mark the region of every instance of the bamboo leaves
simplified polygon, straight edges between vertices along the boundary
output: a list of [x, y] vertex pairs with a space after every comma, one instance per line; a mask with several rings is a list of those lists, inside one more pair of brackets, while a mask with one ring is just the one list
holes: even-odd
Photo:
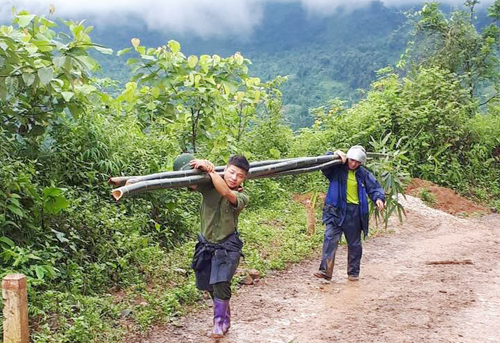
[[[390, 133], [378, 140], [372, 139], [371, 144], [375, 151], [380, 151], [376, 159], [372, 162], [371, 167], [384, 189], [386, 196], [386, 208], [384, 212], [379, 212], [376, 206], [371, 206], [370, 212], [378, 219], [382, 219], [387, 227], [389, 217], [395, 212], [398, 216], [401, 222], [405, 214], [404, 209], [399, 201], [399, 197], [404, 195], [404, 185], [409, 181], [409, 174], [405, 171], [405, 167], [409, 161], [407, 157], [408, 147], [407, 137], [402, 137], [398, 139]], [[406, 141], [406, 145], [402, 144]]]

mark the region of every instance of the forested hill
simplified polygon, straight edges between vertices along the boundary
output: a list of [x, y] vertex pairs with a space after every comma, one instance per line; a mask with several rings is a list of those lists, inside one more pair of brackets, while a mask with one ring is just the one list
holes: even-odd
[[[141, 43], [148, 47], [155, 47], [163, 45], [172, 38], [179, 41], [185, 54], [218, 54], [225, 57], [239, 51], [253, 62], [251, 73], [267, 80], [279, 75], [288, 76], [288, 81], [282, 88], [287, 120], [293, 128], [309, 126], [313, 121], [308, 112], [309, 108], [323, 105], [328, 99], [339, 97], [350, 102], [362, 96], [357, 89], [366, 89], [374, 79], [376, 70], [395, 62], [403, 51], [407, 40], [406, 29], [402, 28], [406, 19], [401, 9], [388, 8], [377, 2], [373, 2], [370, 6], [350, 12], [340, 11], [329, 17], [320, 17], [311, 15], [297, 3], [268, 3], [265, 9], [263, 22], [255, 31], [247, 36], [227, 38], [202, 38], [149, 30], [144, 23], [131, 22], [126, 26], [88, 22], [95, 26], [93, 36], [95, 41], [118, 50], [130, 46], [130, 38], [137, 37], [141, 39]], [[125, 82], [128, 78], [128, 68], [125, 64], [126, 57], [118, 64], [116, 56], [96, 55], [102, 65], [105, 74]]]

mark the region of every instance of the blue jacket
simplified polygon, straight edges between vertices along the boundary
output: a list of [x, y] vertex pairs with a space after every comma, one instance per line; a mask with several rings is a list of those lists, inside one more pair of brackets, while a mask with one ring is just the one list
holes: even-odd
[[[347, 163], [330, 167], [322, 170], [323, 174], [327, 177], [330, 182], [323, 209], [323, 223], [328, 224], [332, 223], [338, 226], [342, 226], [346, 216], [347, 198], [347, 180], [348, 170]], [[368, 228], [369, 210], [367, 198], [367, 194], [374, 203], [378, 199], [385, 200], [384, 190], [372, 173], [365, 168], [361, 166], [356, 171], [356, 176], [358, 187], [358, 194], [360, 205], [361, 224], [365, 237], [368, 233]]]

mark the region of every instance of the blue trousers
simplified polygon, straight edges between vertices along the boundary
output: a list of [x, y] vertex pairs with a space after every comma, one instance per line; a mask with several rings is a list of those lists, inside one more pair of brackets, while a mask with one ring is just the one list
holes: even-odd
[[323, 247], [322, 260], [319, 270], [324, 273], [326, 277], [330, 278], [332, 277], [336, 252], [340, 238], [343, 232], [348, 244], [348, 263], [347, 274], [349, 275], [358, 276], [360, 271], [360, 263], [362, 255], [361, 233], [362, 229], [361, 223], [361, 219], [358, 205], [351, 204], [347, 204], [346, 215], [343, 224], [340, 226], [333, 223], [326, 224]]

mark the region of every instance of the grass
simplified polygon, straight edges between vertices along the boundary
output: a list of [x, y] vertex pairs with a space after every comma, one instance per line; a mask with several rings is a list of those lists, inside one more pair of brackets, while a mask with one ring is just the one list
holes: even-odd
[[245, 217], [240, 223], [241, 227], [240, 231], [245, 242], [244, 251], [246, 257], [241, 266], [251, 269], [257, 269], [263, 274], [272, 269], [284, 269], [288, 263], [300, 261], [311, 254], [312, 250], [321, 244], [322, 240], [322, 235], [319, 231], [310, 236], [306, 233], [307, 227], [306, 228], [307, 215], [304, 207], [290, 200], [287, 205], [276, 206], [270, 209], [266, 209], [252, 213]]

